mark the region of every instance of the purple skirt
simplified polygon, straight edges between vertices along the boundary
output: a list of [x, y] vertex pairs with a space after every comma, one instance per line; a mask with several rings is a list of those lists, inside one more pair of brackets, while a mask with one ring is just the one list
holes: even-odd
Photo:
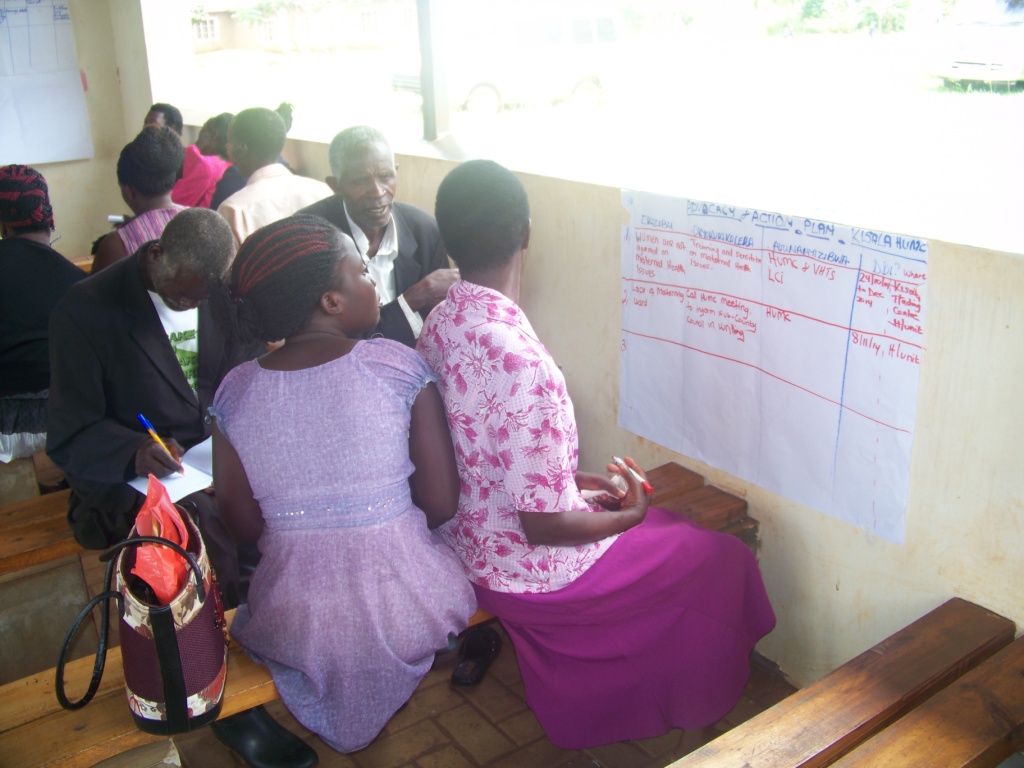
[[719, 720], [737, 703], [749, 675], [749, 656], [756, 642], [773, 629], [776, 620], [752, 552], [738, 538], [704, 529], [676, 513], [651, 507], [643, 523], [629, 530], [582, 576], [563, 589], [545, 594], [508, 594], [474, 586], [480, 607], [498, 616], [512, 640], [524, 682], [527, 701], [552, 743], [564, 749], [581, 749], [614, 742], [656, 737], [674, 728], [702, 728]]

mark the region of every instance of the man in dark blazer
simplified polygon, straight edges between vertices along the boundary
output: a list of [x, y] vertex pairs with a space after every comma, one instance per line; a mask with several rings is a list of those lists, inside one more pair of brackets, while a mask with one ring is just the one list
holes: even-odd
[[[190, 208], [178, 214], [166, 227], [159, 241], [150, 241], [130, 256], [74, 286], [55, 307], [50, 318], [51, 379], [47, 453], [64, 470], [71, 490], [68, 521], [77, 541], [86, 548], [101, 549], [127, 537], [145, 497], [126, 484], [131, 478], [152, 474], [160, 478], [180, 469], [181, 453], [211, 435], [207, 409], [224, 374], [257, 350], [238, 350], [217, 328], [205, 299], [227, 269], [234, 252], [232, 231], [224, 219], [210, 209]], [[249, 765], [314, 766], [317, 754], [258, 707], [212, 724], [214, 732], [223, 743], [240, 753]], [[211, 493], [198, 491], [177, 502], [195, 517], [228, 608], [239, 602], [238, 554]], [[136, 415], [146, 416], [173, 456], [148, 434]]]
[[335, 194], [302, 209], [298, 213], [321, 216], [352, 237], [377, 285], [382, 304], [379, 324], [365, 336], [381, 335], [413, 347], [428, 312], [446, 296], [448, 288], [458, 279], [458, 271], [451, 268], [435, 221], [429, 214], [414, 206], [394, 200], [397, 184], [397, 169], [392, 151], [382, 133], [368, 126], [357, 126], [342, 131], [331, 142], [328, 155], [333, 175], [325, 180]]
[[[47, 453], [64, 470], [72, 491], [68, 519], [77, 541], [87, 548], [102, 549], [126, 537], [144, 498], [125, 483], [138, 475], [164, 477], [180, 467], [143, 428], [136, 415], [143, 413], [176, 456], [210, 436], [206, 410], [221, 379], [236, 361], [204, 302], [209, 281], [218, 279], [233, 255], [233, 244], [225, 222], [213, 212], [190, 208], [185, 219], [156, 240], [143, 245], [136, 253], [77, 285], [57, 304], [50, 319], [52, 373]], [[174, 313], [193, 311], [198, 333], [198, 350], [191, 355], [175, 350], [158, 313], [157, 300]], [[213, 531], [211, 546], [218, 546], [219, 531]], [[194, 379], [190, 383], [183, 361]]]

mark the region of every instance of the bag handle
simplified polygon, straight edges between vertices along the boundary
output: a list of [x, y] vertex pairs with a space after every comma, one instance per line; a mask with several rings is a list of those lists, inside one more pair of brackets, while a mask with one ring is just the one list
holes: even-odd
[[124, 548], [142, 543], [160, 544], [169, 547], [183, 557], [191, 568], [196, 578], [199, 603], [206, 602], [206, 593], [201, 570], [194, 556], [179, 545], [169, 540], [160, 537], [150, 536], [136, 536], [124, 540], [115, 544], [103, 552], [98, 559], [102, 562], [107, 562], [116, 554]]
[[[92, 598], [75, 619], [61, 649], [56, 670], [55, 691], [58, 701], [64, 709], [75, 710], [85, 706], [94, 696], [100, 684], [105, 665], [109, 633], [109, 599], [117, 599], [119, 611], [123, 611], [123, 597], [119, 591], [110, 589], [115, 562], [111, 561], [107, 566], [105, 573], [104, 591]], [[100, 628], [96, 656], [91, 680], [86, 694], [76, 702], [72, 702], [67, 699], [64, 686], [64, 671], [67, 655], [80, 626], [95, 606], [102, 604]]]
[[[196, 578], [199, 603], [206, 602], [206, 593], [201, 570], [194, 556], [176, 543], [159, 537], [139, 536], [126, 539], [110, 547], [100, 555], [99, 560], [107, 563], [104, 580], [104, 591], [90, 600], [75, 619], [61, 649], [56, 669], [55, 692], [59, 703], [64, 709], [73, 710], [79, 709], [88, 704], [98, 690], [105, 666], [109, 634], [110, 599], [117, 600], [119, 612], [123, 612], [123, 596], [120, 591], [110, 589], [116, 562], [114, 556], [125, 548], [142, 543], [160, 544], [169, 547], [185, 558]], [[96, 656], [88, 691], [79, 701], [72, 702], [67, 698], [64, 685], [64, 671], [68, 653], [81, 625], [97, 605], [101, 605], [101, 621]]]

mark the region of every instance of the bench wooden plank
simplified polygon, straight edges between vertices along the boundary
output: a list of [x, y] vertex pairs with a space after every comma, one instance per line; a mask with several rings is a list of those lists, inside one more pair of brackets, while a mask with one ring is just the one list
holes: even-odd
[[746, 500], [712, 485], [705, 485], [674, 497], [661, 504], [655, 505], [684, 515], [693, 521], [713, 530], [722, 530], [732, 522], [747, 517], [747, 504]]
[[[70, 490], [63, 490], [0, 508], [0, 529], [4, 535], [0, 537], [0, 575], [84, 551], [74, 539], [66, 521]], [[649, 471], [648, 476], [655, 489], [651, 504], [658, 506], [673, 504], [677, 498], [702, 487], [705, 483], [702, 476], [672, 461]], [[689, 507], [672, 507], [682, 512], [695, 507], [692, 501]], [[714, 528], [719, 526], [710, 519], [705, 525]]]
[[[87, 768], [99, 761], [141, 745], [167, 738], [143, 733], [134, 724], [126, 701], [120, 648], [109, 649], [103, 679], [96, 697], [83, 709], [72, 711], [61, 710], [55, 699], [53, 669], [0, 687], [0, 753], [4, 757], [3, 768], [38, 768], [44, 766], [67, 768]], [[221, 718], [278, 699], [277, 691], [268, 670], [254, 661], [233, 641], [229, 650], [227, 680]], [[65, 673], [66, 688], [71, 698], [77, 698], [87, 689], [94, 658], [89, 657], [68, 663]], [[230, 624], [234, 611], [228, 611], [227, 617]]]
[[[102, 682], [95, 698], [83, 709], [69, 712], [58, 708], [54, 690], [55, 682], [53, 669], [0, 687], [0, 755], [4, 755], [3, 768], [36, 768], [40, 766], [67, 768], [87, 768], [99, 761], [139, 746], [166, 738], [143, 733], [135, 726], [126, 702], [120, 647], [109, 649]], [[228, 716], [277, 699], [278, 695], [269, 671], [253, 661], [233, 640], [229, 649], [227, 681], [221, 717]], [[86, 690], [91, 677], [94, 660], [92, 656], [68, 663], [65, 672], [65, 688], [72, 699], [80, 697]], [[469, 620], [471, 626], [493, 618], [488, 612], [480, 610]], [[234, 616], [234, 610], [226, 612], [229, 625]]]
[[[56, 703], [52, 670], [0, 687], [0, 755], [4, 755], [4, 768], [34, 768], [38, 767], [83, 768], [132, 748], [166, 738], [143, 733], [134, 726], [125, 698], [123, 674], [119, 647], [109, 651], [103, 680], [96, 697], [84, 709], [72, 712], [61, 710]], [[237, 644], [232, 642], [229, 650], [227, 683], [221, 716], [227, 716], [277, 699], [277, 692], [267, 668], [253, 662]], [[660, 485], [655, 499], [671, 503], [672, 499], [702, 487], [704, 478], [674, 463], [655, 469], [649, 477]], [[74, 699], [87, 689], [94, 659], [88, 657], [68, 664], [65, 672], [66, 688]], [[66, 534], [66, 492], [52, 496], [62, 496], [59, 515], [60, 533]], [[469, 621], [470, 626], [494, 619], [490, 613], [479, 609]], [[234, 611], [228, 611], [228, 621], [233, 619]]]
[[744, 517], [733, 520], [718, 530], [721, 533], [734, 536], [738, 538], [748, 546], [756, 556], [758, 552], [759, 540], [758, 542], [759, 526], [759, 522], [752, 518], [748, 517]]
[[879, 765], [888, 768], [918, 768], [922, 766], [938, 766], [980, 768], [996, 766], [1024, 745], [1024, 637], [1021, 637], [966, 674], [834, 764], [836, 768], [872, 768]]
[[4, 531], [0, 539], [0, 575], [12, 572], [82, 551], [72, 535], [66, 520], [70, 490], [64, 490], [5, 506], [0, 512], [0, 530]]
[[703, 486], [705, 481], [701, 475], [674, 462], [670, 462], [646, 471], [647, 478], [654, 489], [650, 502], [652, 506], [663, 507], [677, 497]]
[[672, 768], [806, 768], [826, 765], [883, 728], [1012, 641], [1015, 629], [1013, 622], [982, 607], [955, 597], [813, 684], [802, 689], [673, 764]]

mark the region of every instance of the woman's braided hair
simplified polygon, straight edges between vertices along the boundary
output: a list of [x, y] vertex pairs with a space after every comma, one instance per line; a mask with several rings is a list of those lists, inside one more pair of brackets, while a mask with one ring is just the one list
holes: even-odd
[[6, 224], [16, 232], [49, 231], [54, 228], [53, 213], [48, 194], [48, 188], [45, 178], [37, 171], [29, 166], [14, 164], [0, 168], [0, 222]]
[[321, 217], [299, 214], [283, 219], [261, 228], [248, 237], [240, 248], [232, 266], [225, 296], [216, 303], [232, 305], [233, 331], [244, 340], [271, 342], [286, 338], [307, 324], [321, 296], [330, 288], [337, 264], [342, 255], [341, 231]]

